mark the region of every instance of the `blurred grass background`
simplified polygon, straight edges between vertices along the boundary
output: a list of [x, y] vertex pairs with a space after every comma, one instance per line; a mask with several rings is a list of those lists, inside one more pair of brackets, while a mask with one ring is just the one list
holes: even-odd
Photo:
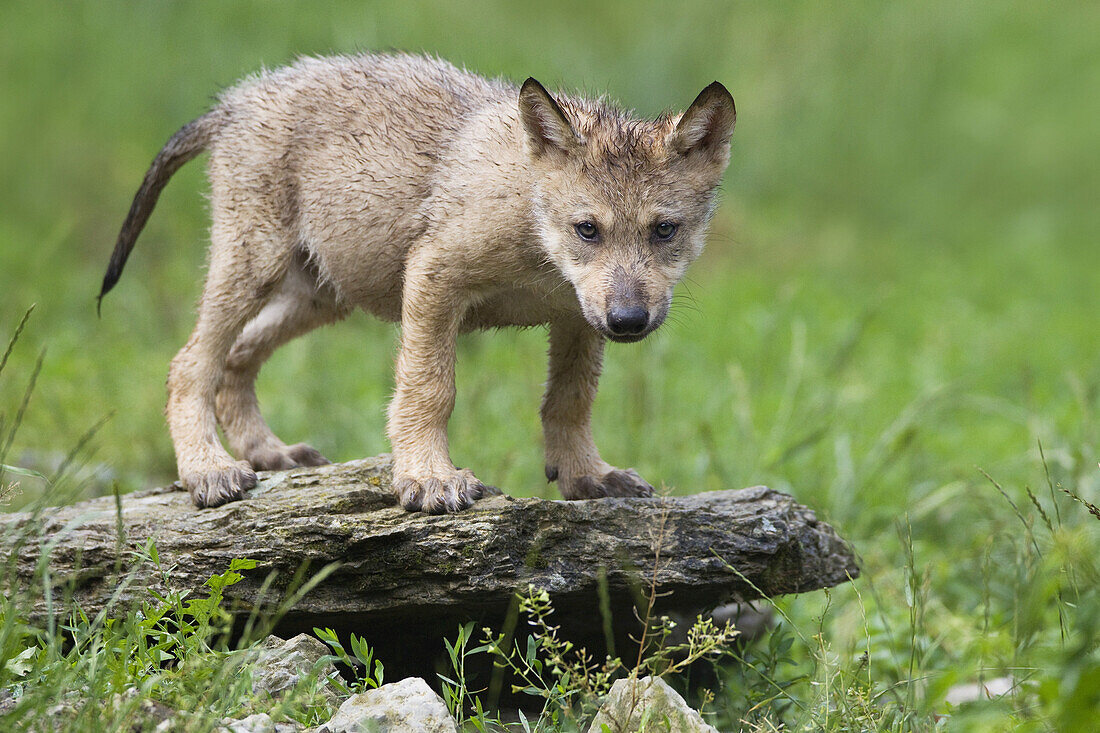
[[[716, 78], [733, 92], [740, 112], [730, 168], [708, 250], [693, 268], [671, 323], [641, 345], [611, 346], [593, 425], [605, 458], [683, 493], [764, 483], [792, 492], [838, 526], [864, 555], [866, 575], [901, 609], [905, 544], [894, 524], [908, 515], [915, 558], [941, 616], [929, 622], [925, 664], [950, 676], [981, 638], [982, 667], [1019, 661], [1020, 636], [991, 641], [972, 626], [982, 605], [986, 631], [1020, 609], [1020, 578], [990, 581], [991, 539], [1021, 530], [979, 468], [999, 479], [1014, 498], [1045, 481], [1038, 440], [1055, 482], [1097, 502], [1100, 315], [1100, 5], [1068, 2], [707, 2], [510, 2], [148, 3], [3, 3], [0, 18], [0, 334], [9, 334], [31, 302], [38, 307], [0, 385], [0, 412], [14, 415], [39, 349], [49, 350], [10, 462], [41, 470], [58, 461], [103, 415], [114, 414], [94, 439], [97, 470], [88, 492], [162, 484], [175, 478], [172, 451], [161, 413], [167, 364], [188, 336], [202, 275], [207, 223], [202, 165], [185, 167], [166, 191], [120, 283], [96, 319], [94, 299], [115, 235], [148, 162], [174, 130], [203, 111], [214, 93], [246, 74], [309, 54], [391, 48], [432, 52], [475, 71], [612, 95], [645, 116], [685, 104]], [[384, 452], [384, 410], [392, 384], [395, 329], [359, 315], [280, 350], [261, 375], [260, 398], [273, 428], [288, 442], [306, 440], [337, 461]], [[544, 480], [537, 410], [545, 367], [542, 331], [475, 334], [461, 341], [458, 402], [451, 425], [454, 460], [512, 493], [557, 496]], [[838, 620], [835, 633], [860, 638], [852, 616]], [[1054, 602], [1034, 614], [1049, 623]]]

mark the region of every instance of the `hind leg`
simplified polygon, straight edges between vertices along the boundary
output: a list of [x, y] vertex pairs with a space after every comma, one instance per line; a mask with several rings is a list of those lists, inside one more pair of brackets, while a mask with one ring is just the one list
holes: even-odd
[[335, 322], [349, 312], [340, 306], [332, 289], [318, 284], [316, 275], [301, 263], [295, 263], [267, 304], [246, 326], [229, 353], [216, 404], [217, 419], [234, 454], [248, 461], [254, 470], [274, 470], [327, 464], [327, 459], [314, 449], [303, 443], [288, 446], [275, 435], [262, 417], [255, 391], [255, 381], [262, 365], [277, 348], [294, 338], [320, 326]]
[[233, 460], [218, 438], [215, 411], [216, 398], [229, 353], [242, 329], [262, 308], [285, 273], [290, 251], [281, 250], [275, 237], [263, 238], [263, 229], [257, 226], [243, 227], [216, 220], [212, 232], [213, 241], [207, 278], [199, 305], [196, 325], [188, 342], [171, 363], [168, 380], [168, 400], [165, 412], [175, 450], [180, 479], [198, 507], [216, 506], [242, 497], [245, 490], [255, 485], [256, 474], [247, 462]]

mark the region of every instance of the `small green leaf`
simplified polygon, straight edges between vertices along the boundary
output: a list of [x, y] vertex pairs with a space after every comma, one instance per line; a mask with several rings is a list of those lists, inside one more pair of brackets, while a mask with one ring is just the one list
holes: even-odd
[[10, 659], [5, 664], [5, 670], [17, 677], [22, 677], [29, 673], [33, 665], [32, 661], [36, 654], [38, 648], [32, 646], [24, 649], [21, 653]]
[[230, 571], [250, 570], [255, 569], [257, 565], [257, 561], [252, 559], [233, 559], [230, 564]]
[[5, 472], [27, 477], [39, 479], [47, 483], [50, 483], [46, 476], [36, 471], [6, 464], [0, 464], [0, 473]]

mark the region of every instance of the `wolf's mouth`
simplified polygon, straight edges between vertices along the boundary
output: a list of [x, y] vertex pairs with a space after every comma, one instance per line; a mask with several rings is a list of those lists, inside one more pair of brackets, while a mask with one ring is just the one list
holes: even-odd
[[634, 343], [642, 340], [651, 333], [655, 329], [650, 329], [644, 332], [637, 334], [619, 335], [611, 334], [608, 330], [601, 329], [602, 334], [611, 341], [618, 343]]
[[644, 339], [658, 328], [663, 321], [663, 319], [651, 322], [647, 328], [642, 332], [630, 334], [631, 333], [618, 334], [614, 333], [604, 324], [589, 320], [590, 325], [599, 333], [608, 340], [617, 343], [635, 343]]

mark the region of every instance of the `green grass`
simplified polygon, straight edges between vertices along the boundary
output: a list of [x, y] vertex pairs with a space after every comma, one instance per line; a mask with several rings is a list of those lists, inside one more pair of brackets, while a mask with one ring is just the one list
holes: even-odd
[[[646, 114], [685, 104], [715, 77], [732, 89], [740, 111], [734, 154], [708, 250], [691, 272], [670, 324], [641, 345], [610, 347], [593, 426], [605, 458], [682, 493], [763, 483], [791, 492], [837, 526], [862, 554], [865, 577], [852, 586], [785, 602], [794, 663], [773, 670], [785, 680], [836, 671], [834, 679], [800, 683], [757, 711], [838, 730], [880, 710], [883, 699], [927, 725], [949, 684], [1008, 673], [1036, 682], [1012, 698], [954, 714], [951, 725], [1065, 729], [1069, 707], [1098, 703], [1065, 692], [1096, 674], [1097, 524], [1059, 486], [1097, 504], [1100, 389], [1099, 207], [1100, 9], [1080, 3], [749, 3], [551, 2], [532, 7], [502, 1], [432, 6], [419, 2], [253, 3], [5, 5], [0, 22], [0, 329], [9, 334], [29, 304], [39, 304], [0, 381], [0, 411], [11, 423], [41, 347], [48, 347], [36, 391], [7, 462], [48, 473], [91, 426], [113, 413], [96, 435], [84, 493], [136, 488], [173, 479], [172, 451], [162, 417], [166, 363], [186, 339], [201, 278], [206, 223], [201, 165], [185, 168], [169, 188], [99, 321], [92, 303], [114, 236], [147, 163], [176, 127], [200, 113], [213, 93], [242, 75], [308, 53], [391, 47], [431, 51], [478, 71], [606, 92]], [[261, 375], [260, 397], [272, 425], [288, 441], [307, 440], [336, 461], [384, 452], [384, 409], [392, 386], [393, 328], [356, 316], [285, 347]], [[545, 334], [536, 331], [472, 335], [460, 344], [458, 403], [450, 426], [454, 459], [513, 494], [555, 495], [543, 479], [537, 407], [545, 370]], [[737, 712], [769, 686], [742, 669], [715, 702]], [[39, 483], [23, 476], [13, 508], [34, 500]], [[1025, 486], [1053, 520], [1048, 531]], [[979, 469], [1002, 484], [1017, 513]], [[1055, 491], [1048, 490], [1040, 440]]]

